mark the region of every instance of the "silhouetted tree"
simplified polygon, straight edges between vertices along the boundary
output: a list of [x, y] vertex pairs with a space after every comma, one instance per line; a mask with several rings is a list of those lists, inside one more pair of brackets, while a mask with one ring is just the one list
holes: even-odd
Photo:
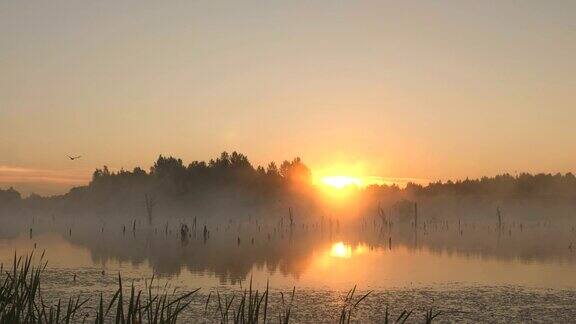
[[303, 163], [299, 157], [298, 157], [290, 162], [289, 161], [285, 161], [281, 164], [280, 168], [280, 172], [281, 176], [287, 180], [292, 182], [303, 183], [311, 183], [311, 172], [307, 166]]
[[9, 188], [5, 190], [0, 189], [0, 204], [9, 204], [19, 202], [22, 198], [21, 199], [21, 194], [12, 187]]

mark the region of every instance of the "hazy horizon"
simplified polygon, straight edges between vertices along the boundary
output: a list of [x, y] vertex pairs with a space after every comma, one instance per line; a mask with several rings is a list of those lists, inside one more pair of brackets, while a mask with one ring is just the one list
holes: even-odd
[[[408, 3], [385, 1], [349, 2], [314, 1], [267, 2], [176, 1], [159, 3], [154, 1], [102, 1], [95, 3], [61, 0], [36, 2], [7, 1], [0, 3], [0, 188], [13, 186], [24, 193], [59, 194], [74, 186], [87, 184], [95, 168], [106, 165], [115, 170], [140, 166], [147, 170], [159, 154], [176, 156], [188, 161], [209, 159], [226, 150], [244, 152], [256, 166], [300, 156], [314, 173], [389, 178], [414, 178], [429, 181], [471, 178], [501, 174], [574, 172], [576, 135], [572, 128], [576, 115], [574, 91], [576, 67], [576, 3], [572, 1], [416, 1]], [[70, 161], [66, 155], [83, 155], [80, 160]]]
[[[117, 172], [122, 170], [131, 171], [137, 167], [149, 172], [154, 162], [128, 168], [122, 167], [112, 167], [105, 165], [92, 169], [77, 168], [73, 169], [31, 169], [0, 166], [0, 189], [13, 188], [26, 197], [32, 194], [38, 194], [42, 196], [51, 196], [63, 194], [75, 187], [87, 186], [91, 182], [94, 171], [104, 166], [112, 172]], [[349, 166], [335, 165], [319, 171], [311, 169], [312, 175], [312, 181], [314, 185], [323, 186], [327, 184], [322, 181], [325, 177], [346, 175], [359, 178], [362, 183], [349, 182], [345, 184], [354, 184], [363, 187], [374, 184], [379, 185], [396, 185], [403, 189], [409, 182], [425, 186], [433, 182], [462, 181], [468, 179], [472, 180], [506, 174], [516, 176], [528, 172], [518, 171], [511, 173], [504, 172], [493, 174], [488, 174], [472, 177], [437, 179], [432, 179], [408, 177], [390, 177], [364, 174], [362, 166]], [[261, 166], [265, 168], [271, 162], [280, 165], [282, 161], [269, 161], [258, 164], [251, 163], [254, 168]], [[218, 156], [195, 160], [207, 163]], [[567, 174], [560, 172], [539, 172], [533, 174]], [[182, 164], [186, 166], [193, 161], [184, 160]], [[348, 173], [342, 173], [337, 170], [348, 170]], [[78, 163], [81, 158], [72, 163]], [[164, 157], [173, 156], [168, 154]], [[303, 159], [305, 165], [307, 160]]]

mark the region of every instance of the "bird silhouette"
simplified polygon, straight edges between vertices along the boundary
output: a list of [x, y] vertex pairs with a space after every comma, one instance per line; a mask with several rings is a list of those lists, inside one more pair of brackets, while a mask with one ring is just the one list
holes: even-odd
[[73, 161], [77, 159], [81, 158], [81, 156], [69, 156], [68, 154], [68, 158]]

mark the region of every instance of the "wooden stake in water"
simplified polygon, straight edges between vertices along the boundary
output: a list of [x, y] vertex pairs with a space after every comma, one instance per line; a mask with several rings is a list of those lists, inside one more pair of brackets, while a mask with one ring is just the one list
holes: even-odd
[[418, 206], [416, 201], [414, 204], [414, 226], [417, 231], [418, 223]]
[[145, 195], [145, 204], [147, 215], [148, 225], [152, 225], [153, 219], [153, 209], [156, 204], [156, 202], [153, 196], [146, 194]]

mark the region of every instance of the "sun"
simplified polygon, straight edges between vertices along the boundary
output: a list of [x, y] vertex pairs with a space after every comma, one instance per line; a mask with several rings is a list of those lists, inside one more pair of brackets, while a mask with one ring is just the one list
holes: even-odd
[[361, 178], [357, 177], [349, 176], [337, 175], [339, 176], [326, 176], [321, 179], [321, 182], [325, 185], [335, 188], [340, 189], [353, 185], [359, 187], [363, 186], [363, 182]]

